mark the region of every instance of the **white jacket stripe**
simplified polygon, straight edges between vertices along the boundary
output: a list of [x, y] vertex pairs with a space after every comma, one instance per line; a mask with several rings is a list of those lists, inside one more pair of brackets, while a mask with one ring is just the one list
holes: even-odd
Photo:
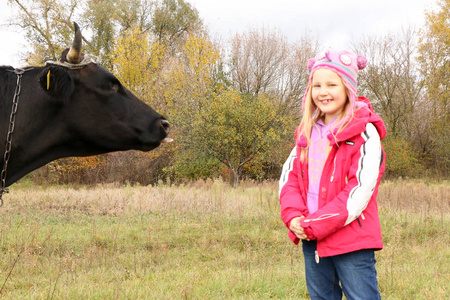
[[296, 147], [294, 147], [285, 163], [284, 163], [283, 167], [282, 172], [279, 183], [279, 195], [281, 195], [281, 191], [284, 185], [287, 183], [289, 176], [290, 173], [293, 169], [295, 159], [297, 156], [297, 152]]
[[359, 217], [367, 206], [370, 200], [377, 183], [382, 156], [381, 144], [379, 135], [375, 127], [371, 122], [366, 125], [366, 131], [361, 134], [365, 142], [361, 147], [360, 152], [361, 155], [358, 162], [358, 167], [356, 175], [357, 181], [357, 185], [350, 191], [347, 203], [348, 216], [345, 225], [347, 225]]

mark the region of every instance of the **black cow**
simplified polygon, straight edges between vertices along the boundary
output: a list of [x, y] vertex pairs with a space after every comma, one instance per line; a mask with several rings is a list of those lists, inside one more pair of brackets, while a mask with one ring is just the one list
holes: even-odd
[[0, 67], [0, 171], [5, 162], [4, 155], [13, 102], [18, 86], [18, 78], [21, 76], [19, 100], [16, 113], [9, 161], [7, 165], [6, 186], [10, 185], [28, 173], [55, 159], [72, 156], [87, 156], [116, 151], [133, 149], [145, 151], [149, 151], [159, 146], [163, 142], [172, 141], [167, 137], [169, 130], [169, 122], [125, 88], [115, 76], [94, 62], [87, 63], [81, 51], [81, 34], [78, 26], [75, 22], [75, 38], [71, 48], [64, 51], [58, 63], [48, 63], [43, 67], [27, 67], [21, 75], [13, 67]]

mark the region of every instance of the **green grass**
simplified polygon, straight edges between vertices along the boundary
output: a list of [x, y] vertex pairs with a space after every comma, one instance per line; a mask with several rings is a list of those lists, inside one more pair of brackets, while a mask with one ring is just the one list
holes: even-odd
[[[0, 210], [0, 286], [2, 299], [308, 299], [304, 275], [303, 257], [300, 248], [291, 243], [279, 216], [277, 183], [247, 184], [235, 190], [220, 181], [207, 181], [178, 187], [163, 185], [154, 187], [105, 185], [92, 188], [50, 187], [46, 188], [25, 183], [12, 186], [11, 193], [4, 196], [5, 204]], [[450, 260], [449, 242], [450, 208], [448, 183], [430, 184], [408, 181], [384, 182], [380, 189], [379, 203], [385, 244], [385, 249], [377, 252], [379, 284], [383, 299], [445, 299], [450, 297], [448, 264]]]

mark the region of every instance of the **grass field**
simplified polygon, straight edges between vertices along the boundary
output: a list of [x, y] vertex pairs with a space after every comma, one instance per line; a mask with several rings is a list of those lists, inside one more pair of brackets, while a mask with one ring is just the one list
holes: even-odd
[[[43, 187], [23, 182], [11, 187], [11, 193], [4, 196], [5, 204], [0, 210], [0, 299], [308, 299], [305, 281], [301, 249], [290, 242], [279, 216], [278, 183], [244, 184], [235, 190], [221, 181], [206, 181], [177, 187], [166, 184], [155, 186], [105, 186], [72, 188], [59, 186]], [[385, 248], [377, 253], [377, 265], [380, 288], [383, 299], [450, 299], [450, 186], [449, 182], [429, 184], [419, 181], [401, 181], [382, 182], [380, 188], [379, 203]]]

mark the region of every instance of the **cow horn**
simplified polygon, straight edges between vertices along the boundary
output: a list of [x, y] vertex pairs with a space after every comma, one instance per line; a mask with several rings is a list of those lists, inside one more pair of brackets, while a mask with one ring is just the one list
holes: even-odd
[[75, 35], [72, 46], [71, 46], [69, 51], [66, 56], [67, 63], [68, 62], [72, 64], [76, 64], [80, 63], [81, 59], [81, 55], [82, 37], [80, 29], [77, 23], [73, 22], [74, 26]]

